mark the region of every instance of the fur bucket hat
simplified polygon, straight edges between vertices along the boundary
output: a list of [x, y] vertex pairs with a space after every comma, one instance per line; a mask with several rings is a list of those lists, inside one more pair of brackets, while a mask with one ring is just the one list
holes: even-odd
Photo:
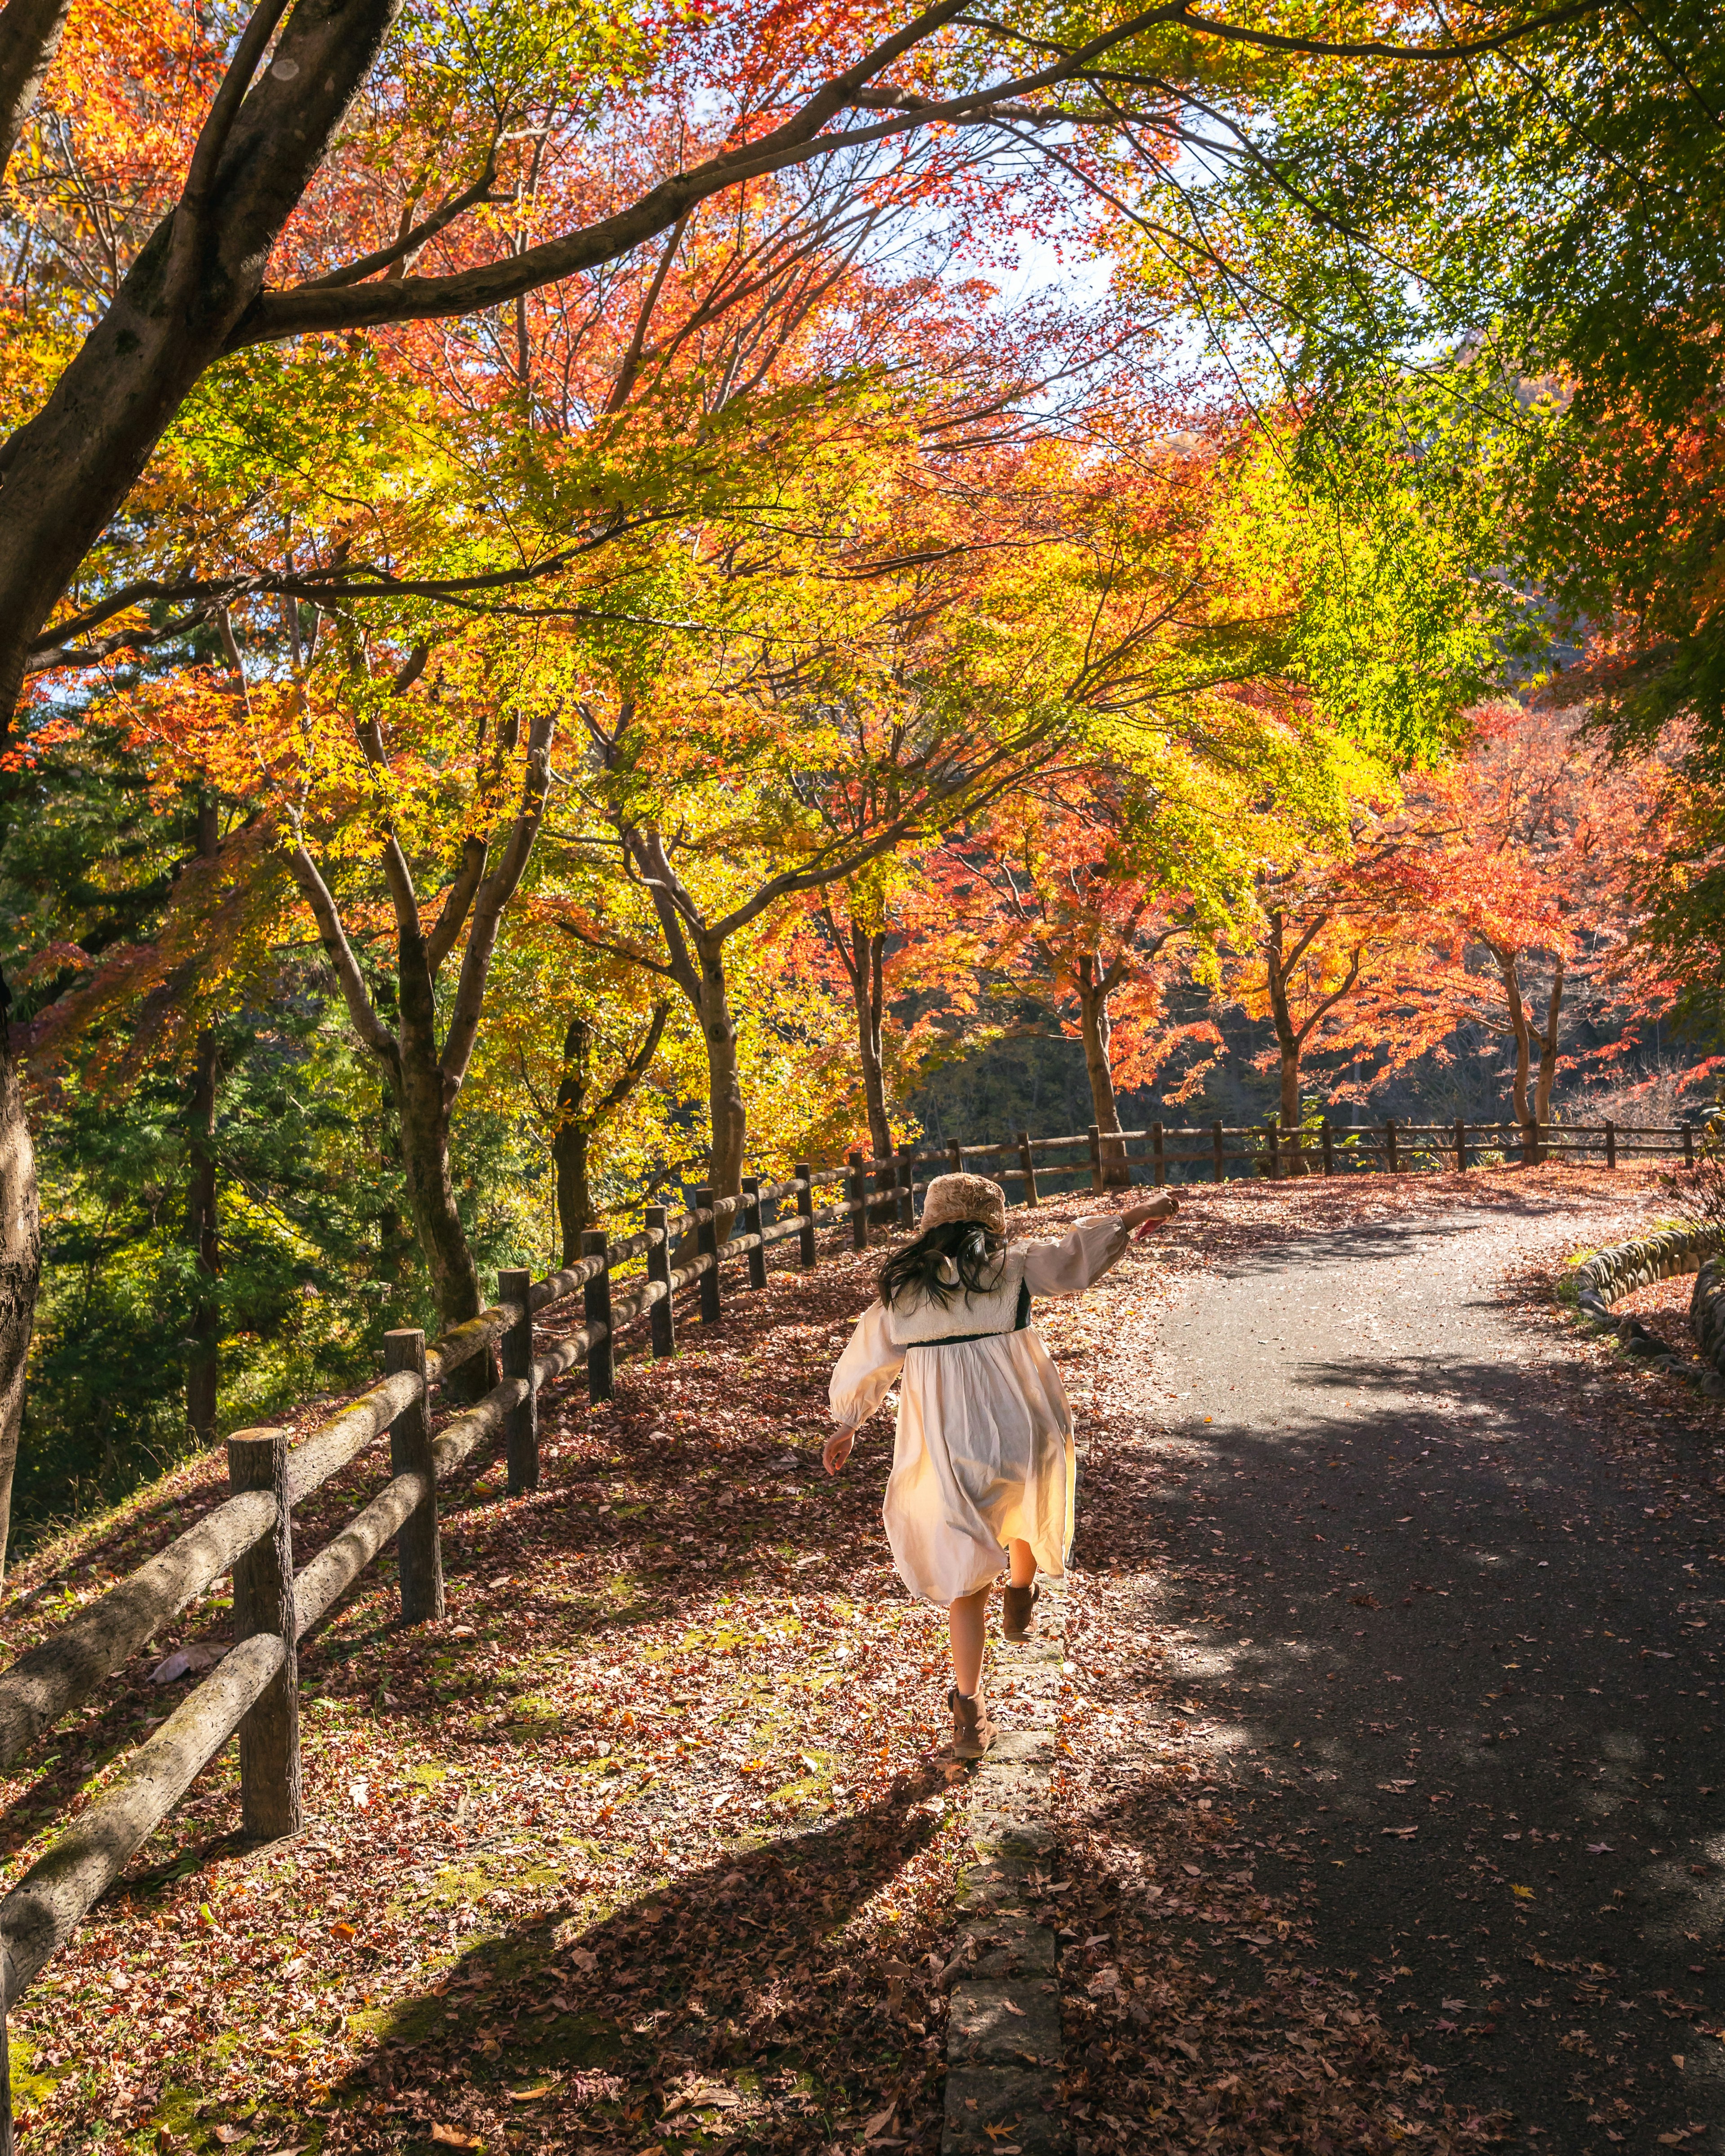
[[927, 1188], [921, 1225], [923, 1231], [957, 1221], [978, 1221], [999, 1236], [1006, 1235], [1005, 1195], [1001, 1185], [980, 1175], [962, 1173], [942, 1174], [932, 1179]]

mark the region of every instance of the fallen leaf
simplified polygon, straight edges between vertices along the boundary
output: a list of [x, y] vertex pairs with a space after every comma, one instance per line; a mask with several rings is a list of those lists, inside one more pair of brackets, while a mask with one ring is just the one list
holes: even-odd
[[151, 1671], [149, 1680], [153, 1685], [167, 1685], [189, 1675], [200, 1674], [211, 1669], [223, 1658], [219, 1651], [202, 1645], [194, 1645], [177, 1650], [167, 1656]]
[[469, 2134], [460, 2128], [440, 2123], [434, 2123], [429, 2137], [433, 2143], [462, 2149], [470, 2149], [480, 2146], [480, 2138]]

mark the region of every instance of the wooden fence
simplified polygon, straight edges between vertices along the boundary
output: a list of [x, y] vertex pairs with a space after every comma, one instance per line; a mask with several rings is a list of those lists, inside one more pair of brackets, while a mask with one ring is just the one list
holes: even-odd
[[[412, 1623], [444, 1614], [437, 1491], [464, 1462], [503, 1443], [511, 1495], [535, 1490], [539, 1480], [536, 1393], [547, 1382], [583, 1364], [593, 1400], [610, 1398], [619, 1337], [644, 1319], [655, 1358], [675, 1352], [678, 1296], [693, 1288], [703, 1324], [721, 1319], [726, 1268], [743, 1265], [750, 1288], [765, 1286], [768, 1251], [794, 1239], [799, 1265], [815, 1265], [819, 1229], [848, 1223], [852, 1247], [867, 1246], [872, 1220], [910, 1228], [926, 1183], [917, 1172], [983, 1168], [1037, 1205], [1042, 1182], [1079, 1177], [1099, 1190], [1143, 1171], [1158, 1185], [1180, 1168], [1224, 1180], [1234, 1163], [1265, 1175], [1468, 1165], [1482, 1153], [1641, 1155], [1695, 1157], [1691, 1128], [1410, 1124], [1285, 1131], [1266, 1126], [1178, 1128], [1035, 1139], [917, 1151], [905, 1144], [887, 1161], [852, 1153], [845, 1167], [771, 1183], [748, 1177], [733, 1199], [701, 1189], [687, 1213], [649, 1206], [641, 1232], [616, 1241], [589, 1234], [580, 1263], [536, 1281], [526, 1270], [501, 1274], [498, 1305], [431, 1343], [416, 1329], [387, 1333], [382, 1381], [297, 1445], [278, 1430], [245, 1430], [228, 1440], [230, 1497], [0, 1674], [0, 1766], [7, 1766], [124, 1665], [179, 1610], [232, 1572], [234, 1645], [0, 1901], [0, 2006], [12, 2008], [208, 1764], [238, 1731], [242, 1831], [262, 1841], [298, 1832], [301, 1825], [297, 1647], [391, 1541], [397, 1544], [401, 1617]], [[390, 1479], [305, 1565], [295, 1569], [293, 1508], [388, 1432]], [[495, 1347], [502, 1381], [432, 1435], [430, 1389]], [[534, 1319], [580, 1294], [580, 1323], [536, 1355]], [[3, 2020], [0, 2017], [0, 2156], [10, 2156], [13, 2142]], [[764, 1224], [763, 1210], [788, 1203], [789, 1217]], [[816, 1194], [838, 1183], [838, 1201], [817, 1206]]]

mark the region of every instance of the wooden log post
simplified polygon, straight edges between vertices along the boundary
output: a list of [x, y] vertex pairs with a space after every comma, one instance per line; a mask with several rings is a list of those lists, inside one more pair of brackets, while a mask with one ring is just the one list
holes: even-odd
[[1615, 1170], [1617, 1165], [1617, 1141], [1616, 1128], [1614, 1119], [1607, 1117], [1604, 1124], [1605, 1158], [1605, 1165], [1608, 1170]]
[[954, 1173], [963, 1173], [963, 1147], [960, 1141], [953, 1139], [947, 1142], [947, 1150], [949, 1171]]
[[1694, 1167], [1694, 1137], [1693, 1127], [1686, 1122], [1681, 1128], [1685, 1165], [1691, 1168]]
[[1278, 1114], [1273, 1112], [1267, 1120], [1265, 1130], [1269, 1174], [1271, 1179], [1278, 1178], [1281, 1173], [1281, 1131]]
[[[697, 1255], [712, 1260], [700, 1276], [700, 1316], [703, 1325], [720, 1322], [721, 1311], [716, 1223], [709, 1219], [697, 1221], [696, 1235]], [[696, 1212], [711, 1212], [716, 1193], [703, 1186], [695, 1193]]]
[[1329, 1116], [1326, 1115], [1321, 1118], [1320, 1132], [1322, 1173], [1326, 1177], [1334, 1173], [1334, 1148], [1332, 1128]]
[[649, 1322], [652, 1353], [656, 1360], [675, 1355], [675, 1315], [670, 1287], [670, 1245], [667, 1209], [660, 1204], [644, 1208], [644, 1224], [649, 1234], [657, 1233], [657, 1240], [649, 1243], [646, 1255], [646, 1270], [649, 1281], [664, 1285], [665, 1294], [651, 1306]]
[[852, 1207], [851, 1219], [853, 1245], [857, 1250], [866, 1248], [869, 1241], [868, 1199], [867, 1181], [860, 1151], [854, 1150], [849, 1155], [848, 1190]]
[[1538, 1156], [1538, 1132], [1537, 1125], [1530, 1122], [1521, 1126], [1521, 1147], [1522, 1165], [1527, 1166], [1535, 1164]]
[[536, 1491], [539, 1487], [540, 1469], [536, 1391], [533, 1383], [533, 1329], [529, 1299], [533, 1277], [527, 1269], [511, 1269], [499, 1271], [499, 1301], [520, 1306], [523, 1316], [504, 1332], [500, 1342], [502, 1377], [506, 1379], [525, 1378], [528, 1388], [526, 1398], [509, 1409], [505, 1425], [508, 1494], [516, 1496]]
[[587, 1231], [583, 1235], [582, 1252], [583, 1259], [598, 1258], [603, 1262], [583, 1286], [583, 1317], [588, 1327], [604, 1327], [603, 1337], [589, 1343], [586, 1358], [589, 1399], [594, 1403], [611, 1399], [614, 1394], [614, 1342], [612, 1330], [612, 1308], [608, 1235], [602, 1229]]
[[800, 1186], [797, 1193], [797, 1210], [802, 1224], [799, 1229], [798, 1249], [799, 1264], [805, 1268], [812, 1268], [817, 1264], [816, 1233], [813, 1216], [814, 1209], [812, 1186], [812, 1167], [807, 1163], [796, 1164], [795, 1175]]
[[1396, 1125], [1394, 1119], [1387, 1119], [1385, 1125], [1386, 1164], [1388, 1172], [1393, 1174], [1399, 1173]]
[[[760, 1195], [760, 1178], [752, 1176], [742, 1178], [741, 1186], [744, 1202], [741, 1210], [742, 1229], [745, 1235], [758, 1237], [763, 1231]], [[767, 1285], [767, 1262], [765, 1249], [758, 1245], [747, 1252], [748, 1282], [751, 1288], [764, 1289]]]
[[276, 1498], [276, 1530], [236, 1560], [233, 1573], [235, 1645], [263, 1634], [280, 1638], [284, 1650], [283, 1663], [239, 1725], [243, 1834], [250, 1840], [270, 1841], [299, 1832], [304, 1823], [300, 1751], [295, 1616], [291, 1520], [287, 1490], [288, 1439], [285, 1430], [246, 1430], [227, 1440], [230, 1486], [234, 1491], [267, 1491]]
[[1213, 1181], [1219, 1184], [1225, 1180], [1224, 1134], [1223, 1123], [1219, 1120], [1213, 1124]]
[[1151, 1132], [1153, 1154], [1153, 1183], [1154, 1187], [1163, 1187], [1166, 1180], [1163, 1126], [1159, 1120], [1152, 1124]]
[[441, 1561], [437, 1491], [425, 1388], [426, 1354], [424, 1332], [412, 1327], [387, 1332], [384, 1340], [386, 1375], [408, 1372], [419, 1378], [419, 1394], [393, 1419], [389, 1428], [392, 1477], [408, 1473], [423, 1473], [431, 1484], [426, 1496], [413, 1510], [396, 1536], [402, 1621], [409, 1624], [439, 1621], [445, 1614], [445, 1596]]
[[1458, 1173], [1466, 1173], [1467, 1166], [1466, 1126], [1465, 1120], [1458, 1116], [1455, 1127], [1455, 1146]]
[[1088, 1125], [1088, 1138], [1093, 1191], [1100, 1193], [1104, 1189], [1104, 1174], [1100, 1127], [1095, 1123]]
[[1028, 1131], [1021, 1131], [1019, 1136], [1019, 1145], [1024, 1187], [1024, 1203], [1030, 1207], [1037, 1206], [1040, 1201], [1032, 1142]]
[[914, 1147], [911, 1141], [902, 1141], [897, 1147], [896, 1185], [896, 1218], [901, 1229], [910, 1229], [914, 1226]]

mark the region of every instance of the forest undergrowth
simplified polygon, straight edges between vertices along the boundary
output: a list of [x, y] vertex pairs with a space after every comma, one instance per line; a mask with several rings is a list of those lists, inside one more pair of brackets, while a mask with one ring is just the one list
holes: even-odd
[[[301, 1653], [307, 1830], [290, 1844], [249, 1851], [240, 1842], [231, 1745], [13, 2014], [13, 2068], [26, 2151], [105, 2146], [325, 2156], [347, 2150], [935, 2149], [963, 1834], [963, 1771], [944, 1761], [944, 1618], [903, 1595], [878, 1528], [891, 1425], [871, 1424], [837, 1483], [819, 1467], [830, 1363], [870, 1291], [875, 1255], [830, 1251], [813, 1276], [775, 1270], [764, 1292], [732, 1291], [719, 1327], [685, 1324], [675, 1363], [623, 1362], [614, 1403], [590, 1409], [580, 1373], [542, 1396], [543, 1486], [511, 1502], [497, 1463], [456, 1480], [445, 1496], [446, 1621], [405, 1630], [395, 1621], [393, 1563], [378, 1565]], [[1377, 2148], [1420, 2127], [1422, 2147], [1466, 2146], [1490, 2132], [1410, 2087], [1390, 2041], [1330, 1974], [1308, 1969], [1301, 1910], [1219, 1871], [1234, 1825], [1176, 1701], [1162, 1696], [1142, 1520], [1156, 1490], [1157, 1402], [1132, 1369], [1155, 1310], [1236, 1253], [1387, 1211], [1606, 1196], [1639, 1218], [1645, 1179], [1551, 1167], [1527, 1173], [1195, 1187], [1173, 1233], [1138, 1248], [1089, 1297], [1038, 1312], [1070, 1389], [1087, 1457], [1081, 1480], [1058, 1800], [1063, 1858], [1048, 1907], [1064, 1938], [1070, 2102], [1096, 2156], [1125, 2148]], [[225, 1644], [225, 1582], [4, 1782], [0, 1836], [14, 1878], [181, 1691], [151, 1681], [172, 1652]], [[0, 1629], [9, 1656], [160, 1545], [224, 1492], [220, 1454], [206, 1455], [33, 1557], [10, 1581]], [[1203, 1935], [1219, 1926], [1255, 1942], [1291, 2010], [1273, 2035], [1214, 1974]], [[378, 1479], [374, 1453], [295, 1514], [301, 1563]], [[1095, 1208], [1081, 1196], [1043, 1207], [1039, 1233]], [[1199, 1935], [1170, 1951], [1153, 1901]]]

